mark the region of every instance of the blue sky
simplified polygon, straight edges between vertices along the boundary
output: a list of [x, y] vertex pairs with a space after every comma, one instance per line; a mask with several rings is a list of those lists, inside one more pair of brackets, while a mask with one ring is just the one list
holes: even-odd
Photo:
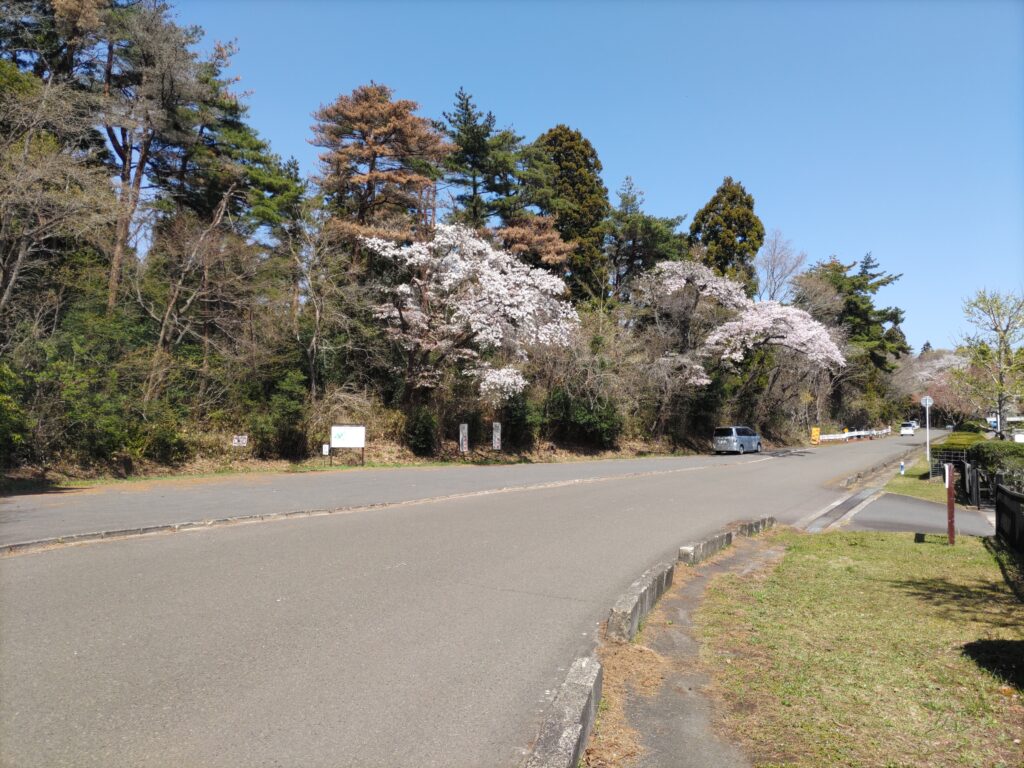
[[304, 2], [174, 1], [178, 22], [203, 26], [207, 42], [236, 40], [240, 49], [232, 70], [248, 92], [251, 122], [282, 156], [296, 156], [306, 174], [315, 173], [317, 149], [308, 144], [313, 110], [370, 79], [391, 86], [399, 97], [418, 101], [424, 116], [440, 117], [462, 85], [485, 110], [530, 139], [561, 122], [579, 130], [596, 146], [611, 197], [628, 174], [645, 193], [650, 214], [693, 216], [728, 174], [745, 185], [767, 230], [778, 229], [814, 262], [835, 255], [849, 263], [870, 251], [887, 271], [904, 273], [901, 280], [880, 292], [880, 302], [906, 309], [904, 329], [912, 345], [950, 346], [962, 330], [961, 302], [980, 288], [1024, 292], [1024, 0], [900, 2], [539, 2]]

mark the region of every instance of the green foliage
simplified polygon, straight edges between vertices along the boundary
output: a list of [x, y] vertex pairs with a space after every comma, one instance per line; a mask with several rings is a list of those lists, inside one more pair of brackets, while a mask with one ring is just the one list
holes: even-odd
[[968, 460], [979, 465], [986, 473], [1003, 475], [1006, 482], [1019, 489], [1024, 487], [1024, 444], [1006, 441], [991, 440], [974, 444], [968, 450]]
[[300, 371], [289, 370], [277, 383], [264, 409], [256, 412], [250, 421], [250, 431], [255, 455], [265, 458], [278, 457], [289, 459], [300, 459], [308, 456], [308, 441], [304, 429], [307, 390], [305, 377]]
[[448, 137], [456, 148], [445, 160], [448, 181], [461, 190], [455, 197], [458, 206], [452, 216], [453, 221], [478, 229], [487, 225], [489, 219], [501, 206], [496, 200], [511, 194], [517, 167], [517, 154], [522, 140], [509, 130], [496, 130], [496, 117], [490, 112], [485, 114], [477, 109], [470, 95], [461, 87], [457, 93], [453, 113], [443, 113], [444, 122], [437, 125]]
[[607, 193], [600, 176], [602, 166], [594, 148], [580, 132], [563, 125], [559, 125], [539, 137], [534, 145], [540, 153], [533, 165], [539, 172], [530, 182], [532, 198], [542, 213], [555, 216], [557, 230], [566, 242], [576, 242], [576, 248], [568, 261], [569, 275], [566, 281], [575, 299], [600, 299], [606, 294], [608, 282], [607, 262], [602, 251], [602, 224], [609, 209]]
[[549, 395], [545, 408], [545, 429], [555, 438], [569, 443], [602, 448], [613, 448], [623, 429], [623, 420], [616, 407], [615, 403], [608, 399], [601, 397], [594, 398], [574, 396], [562, 389], [556, 389]]
[[960, 450], [966, 449], [976, 444], [988, 440], [981, 431], [953, 431], [941, 444], [941, 449]]
[[722, 274], [735, 279], [746, 287], [748, 295], [752, 296], [756, 293], [757, 279], [754, 260], [764, 240], [765, 234], [764, 226], [754, 212], [754, 199], [739, 182], [734, 182], [731, 177], [726, 177], [711, 199], [695, 216], [690, 229], [690, 244], [704, 246], [703, 258], [707, 264]]
[[[844, 264], [834, 257], [827, 261], [815, 264], [804, 277], [821, 281], [832, 288], [838, 296], [839, 305], [835, 322], [847, 331], [849, 342], [861, 349], [872, 367], [887, 373], [893, 369], [892, 358], [898, 358], [911, 351], [899, 326], [903, 319], [904, 311], [895, 307], [877, 308], [874, 303], [874, 297], [880, 289], [900, 280], [901, 274], [888, 274], [878, 268], [879, 264], [869, 252], [860, 263]], [[807, 291], [806, 281], [798, 291], [797, 301], [798, 305]]]
[[502, 408], [498, 420], [502, 422], [502, 435], [503, 447], [514, 449], [528, 450], [533, 447], [543, 421], [543, 412], [536, 404], [528, 400], [523, 392], [511, 398]]
[[644, 200], [643, 193], [636, 188], [631, 178], [627, 177], [618, 193], [619, 206], [612, 210], [604, 225], [605, 239], [605, 252], [610, 263], [611, 277], [616, 297], [623, 297], [631, 280], [660, 261], [681, 259], [686, 253], [686, 239], [675, 230], [686, 217], [663, 218], [645, 214], [642, 210]]
[[29, 428], [26, 416], [19, 402], [19, 398], [23, 385], [20, 379], [7, 363], [0, 362], [0, 466], [9, 466], [21, 454], [26, 445], [26, 434]]
[[954, 432], [979, 433], [988, 432], [989, 428], [987, 424], [979, 421], [966, 421], [956, 425]]
[[438, 447], [439, 428], [437, 418], [429, 408], [421, 406], [413, 410], [407, 419], [405, 436], [407, 444], [412, 452], [418, 456], [431, 456], [436, 454]]

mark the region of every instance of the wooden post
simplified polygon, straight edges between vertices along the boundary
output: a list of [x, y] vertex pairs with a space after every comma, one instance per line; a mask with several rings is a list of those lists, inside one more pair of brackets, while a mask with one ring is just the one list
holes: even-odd
[[954, 493], [954, 465], [950, 463], [945, 464], [946, 473], [947, 511], [947, 528], [948, 542], [951, 546], [955, 545], [955, 516]]

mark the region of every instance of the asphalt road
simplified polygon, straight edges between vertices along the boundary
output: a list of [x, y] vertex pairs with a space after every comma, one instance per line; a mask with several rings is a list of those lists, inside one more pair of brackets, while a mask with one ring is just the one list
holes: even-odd
[[539, 487], [321, 516], [92, 543], [0, 558], [0, 766], [27, 766], [511, 766], [520, 764], [569, 662], [588, 647], [614, 599], [650, 564], [674, 557], [677, 546], [731, 522], [769, 514], [790, 523], [839, 500], [842, 492], [829, 484], [922, 442], [920, 435], [824, 448], [778, 457], [705, 457], [511, 467], [394, 471], [270, 477], [52, 496], [33, 507], [33, 496], [16, 499], [1, 510], [52, 534], [71, 526], [107, 526], [111, 508], [121, 515], [229, 516], [254, 509], [313, 508], [436, 496], [530, 485]]

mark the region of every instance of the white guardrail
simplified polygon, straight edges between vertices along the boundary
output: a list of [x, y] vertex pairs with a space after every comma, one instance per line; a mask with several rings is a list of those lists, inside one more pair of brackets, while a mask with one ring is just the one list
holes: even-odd
[[836, 441], [847, 441], [851, 439], [872, 438], [890, 435], [892, 431], [891, 426], [881, 430], [871, 430], [853, 431], [841, 433], [824, 435], [819, 436], [819, 442]]

